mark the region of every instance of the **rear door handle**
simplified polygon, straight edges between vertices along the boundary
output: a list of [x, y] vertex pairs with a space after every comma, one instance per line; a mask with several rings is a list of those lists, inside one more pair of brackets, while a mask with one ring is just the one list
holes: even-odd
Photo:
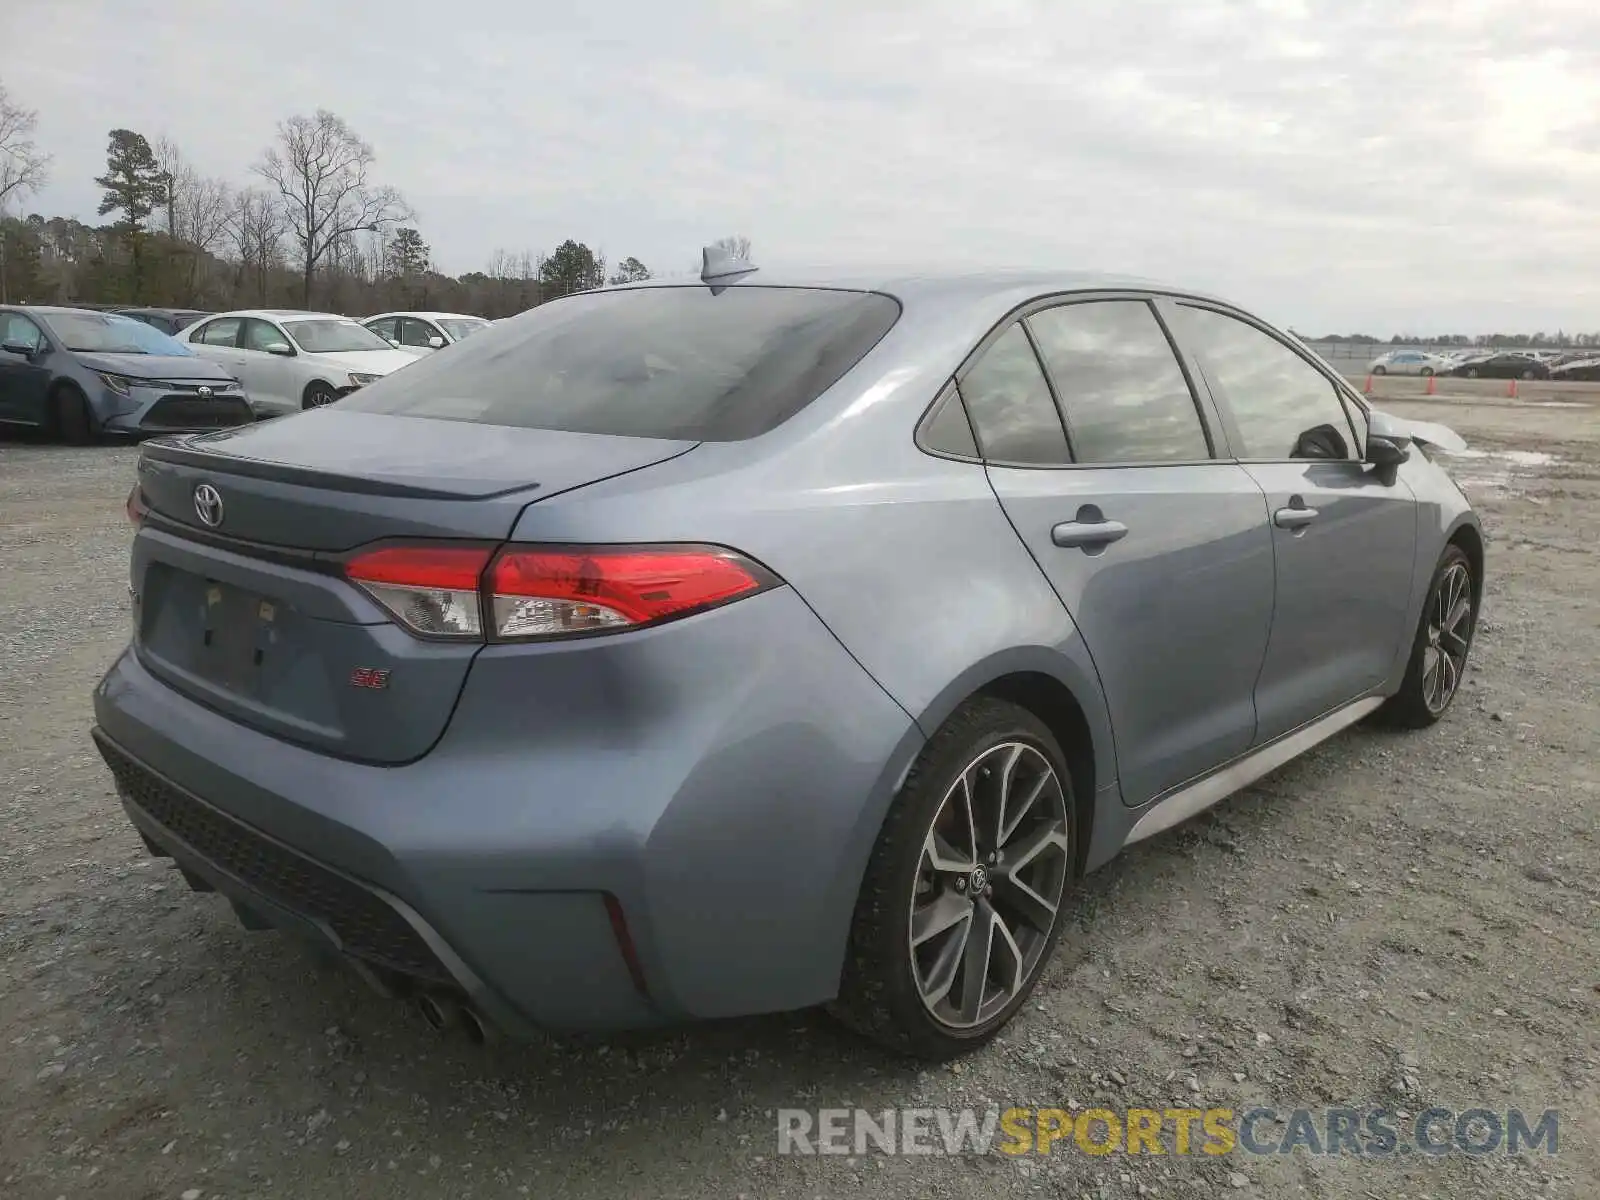
[[1058, 547], [1091, 550], [1104, 547], [1125, 537], [1129, 529], [1120, 522], [1103, 519], [1095, 512], [1094, 517], [1086, 520], [1086, 513], [1080, 510], [1077, 520], [1059, 523], [1052, 528], [1051, 535], [1053, 543]]
[[1303, 502], [1298, 506], [1294, 505], [1276, 510], [1273, 516], [1274, 524], [1281, 528], [1298, 531], [1303, 529], [1315, 521], [1320, 514], [1317, 509], [1304, 506]]

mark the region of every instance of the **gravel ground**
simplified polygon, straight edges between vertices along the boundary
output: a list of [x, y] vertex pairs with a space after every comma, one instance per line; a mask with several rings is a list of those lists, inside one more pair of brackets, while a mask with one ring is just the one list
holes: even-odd
[[[192, 895], [168, 866], [147, 857], [121, 813], [88, 736], [90, 688], [126, 639], [124, 501], [137, 451], [0, 442], [0, 914], [0, 1198], [229, 1198], [618, 1197], [1022, 1196], [1593, 1197], [1600, 1194], [1600, 876], [1596, 681], [1600, 676], [1600, 566], [1592, 549], [1600, 504], [1600, 406], [1554, 408], [1476, 397], [1392, 407], [1456, 425], [1479, 453], [1458, 463], [1490, 532], [1488, 595], [1467, 686], [1448, 719], [1427, 734], [1394, 735], [1357, 727], [1190, 824], [1131, 851], [1082, 885], [1076, 919], [1032, 1005], [997, 1044], [959, 1064], [929, 1070], [888, 1059], [810, 1013], [631, 1038], [482, 1048], [433, 1034], [411, 1015], [277, 935], [244, 933], [218, 898]], [[1560, 1153], [1516, 1158], [1089, 1157], [1067, 1146], [1047, 1157], [776, 1157], [775, 1109], [789, 1107], [1144, 1105], [1426, 1107], [1561, 1110]]]

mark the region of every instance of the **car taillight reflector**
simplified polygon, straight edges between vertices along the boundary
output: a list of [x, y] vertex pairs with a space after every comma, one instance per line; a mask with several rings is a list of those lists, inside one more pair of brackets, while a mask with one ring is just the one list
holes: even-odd
[[141, 485], [135, 484], [130, 491], [125, 503], [125, 510], [127, 518], [132, 525], [137, 526], [141, 525], [148, 513], [148, 506], [143, 495]]
[[702, 545], [601, 546], [507, 546], [497, 554], [486, 546], [424, 545], [384, 546], [358, 555], [345, 565], [348, 577], [413, 633], [429, 637], [483, 639], [483, 612], [491, 615], [490, 633], [495, 640], [526, 640], [623, 630], [690, 615], [766, 589], [780, 582], [764, 568], [727, 548]]
[[493, 552], [491, 548], [479, 546], [389, 546], [365, 552], [346, 564], [346, 575], [412, 632], [429, 637], [481, 639], [483, 635], [479, 582]]
[[512, 640], [598, 632], [638, 626], [688, 615], [763, 590], [776, 582], [764, 569], [733, 551], [719, 547], [695, 545], [615, 547], [508, 547], [495, 559], [485, 578], [497, 638]]

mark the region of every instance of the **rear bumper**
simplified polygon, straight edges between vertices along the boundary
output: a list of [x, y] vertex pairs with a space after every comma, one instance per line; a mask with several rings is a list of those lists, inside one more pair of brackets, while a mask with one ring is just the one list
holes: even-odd
[[[164, 685], [127, 651], [95, 691], [96, 739], [116, 775], [130, 818], [148, 840], [251, 913], [334, 946], [374, 972], [460, 991], [502, 1028], [610, 1029], [804, 1007], [834, 995], [860, 876], [895, 785], [922, 741], [909, 717], [883, 693], [786, 587], [682, 622], [585, 646], [494, 647], [478, 656], [448, 731], [427, 757], [402, 767], [365, 766], [289, 745], [227, 719]], [[619, 904], [636, 960], [624, 957], [606, 897]]]

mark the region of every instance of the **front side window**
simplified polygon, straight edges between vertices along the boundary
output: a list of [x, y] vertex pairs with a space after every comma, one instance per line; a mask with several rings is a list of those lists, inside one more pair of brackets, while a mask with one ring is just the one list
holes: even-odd
[[19, 313], [11, 312], [0, 313], [0, 344], [27, 346], [31, 352], [37, 352], [43, 344], [44, 339], [41, 331], [31, 320]]
[[1062, 424], [1038, 360], [1021, 324], [1013, 324], [984, 354], [959, 382], [984, 457], [990, 462], [1035, 465], [1062, 465], [1072, 460]]
[[217, 347], [236, 347], [238, 343], [238, 335], [242, 321], [238, 318], [220, 318], [204, 325], [190, 337], [191, 341]]
[[1288, 346], [1252, 325], [1225, 313], [1179, 304], [1174, 310], [1175, 332], [1198, 358], [1212, 387], [1223, 393], [1218, 399], [1232, 411], [1243, 444], [1236, 449], [1240, 458], [1271, 461], [1311, 458], [1351, 459], [1352, 432], [1333, 383]]
[[354, 320], [331, 317], [285, 321], [283, 327], [300, 349], [309, 354], [382, 350], [391, 350], [389, 343]]
[[442, 336], [435, 328], [425, 321], [415, 318], [401, 318], [400, 323], [400, 341], [402, 345], [420, 348], [430, 348], [430, 339]]
[[1194, 398], [1168, 340], [1147, 301], [1131, 300], [1067, 304], [1037, 313], [1027, 318], [1070, 426], [1075, 461], [1081, 464], [1191, 462], [1210, 458], [1210, 451]]
[[386, 340], [397, 340], [397, 332], [398, 318], [388, 317], [367, 322], [365, 327]]
[[287, 348], [289, 344], [283, 333], [271, 323], [260, 319], [251, 318], [244, 321], [244, 334], [240, 343], [243, 348], [262, 353], [270, 352], [270, 348], [274, 345]]
[[654, 438], [728, 441], [754, 437], [778, 426], [820, 396], [870, 351], [899, 318], [899, 302], [877, 292], [740, 285], [715, 292], [702, 286], [668, 286], [578, 294], [548, 303], [442, 354], [426, 356], [341, 400], [341, 408], [497, 425]]

